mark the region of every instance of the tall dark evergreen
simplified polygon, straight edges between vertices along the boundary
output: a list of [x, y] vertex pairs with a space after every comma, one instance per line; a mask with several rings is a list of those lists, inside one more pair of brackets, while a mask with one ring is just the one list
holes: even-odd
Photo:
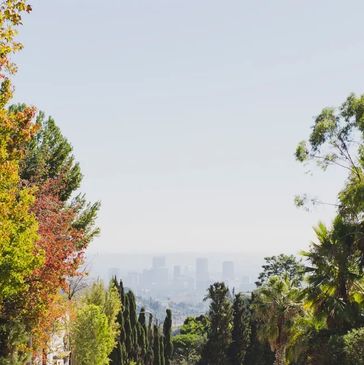
[[232, 337], [232, 341], [229, 352], [231, 363], [233, 365], [245, 365], [245, 360], [246, 354], [250, 344], [250, 340], [251, 330], [250, 323], [251, 317], [249, 307], [249, 299], [240, 293], [235, 296], [233, 304], [233, 316]]
[[118, 325], [120, 330], [117, 340], [116, 338], [116, 343], [115, 347], [109, 357], [111, 365], [127, 365], [127, 360], [125, 344], [126, 337], [125, 333], [124, 320], [124, 313], [123, 315], [124, 307], [124, 290], [122, 281], [118, 282], [115, 276], [112, 280], [112, 284], [117, 288], [119, 294], [119, 298], [121, 303], [121, 310], [118, 315], [117, 320]]
[[126, 356], [129, 361], [132, 360], [134, 345], [133, 340], [131, 323], [130, 316], [130, 307], [129, 296], [125, 294], [124, 299], [124, 309], [123, 314], [124, 320], [125, 338], [125, 342]]
[[164, 353], [165, 363], [166, 365], [170, 365], [170, 363], [172, 356], [173, 352], [172, 333], [172, 313], [170, 309], [166, 309], [166, 317], [163, 324], [164, 345]]
[[154, 359], [154, 335], [153, 320], [153, 316], [150, 312], [148, 317], [147, 332], [147, 341], [148, 347], [146, 355], [146, 365], [153, 365]]
[[165, 365], [164, 347], [164, 340], [163, 336], [161, 336], [159, 341], [160, 347], [160, 361], [161, 365]]
[[146, 337], [146, 333], [144, 328], [139, 321], [137, 324], [137, 332], [138, 352], [138, 361], [144, 363], [145, 363], [146, 356], [148, 347], [147, 346]]
[[251, 322], [251, 328], [250, 347], [248, 348], [245, 360], [246, 365], [272, 365], [275, 359], [274, 352], [270, 348], [268, 342], [261, 342], [258, 336], [258, 330], [259, 324], [257, 320], [253, 319]]
[[157, 325], [154, 325], [153, 330], [153, 365], [162, 365], [161, 361], [160, 342], [160, 337], [159, 330]]
[[231, 330], [232, 318], [232, 307], [229, 290], [224, 283], [215, 283], [209, 287], [207, 296], [206, 296], [205, 300], [210, 300], [210, 308], [208, 313], [210, 324], [207, 337], [207, 341], [203, 349], [200, 363], [204, 365], [226, 365], [230, 364], [229, 357], [228, 355], [232, 340]]
[[146, 363], [146, 359], [148, 350], [149, 343], [148, 338], [148, 332], [146, 320], [146, 314], [145, 309], [146, 308], [142, 307], [139, 313], [138, 322], [138, 341], [141, 353], [142, 360], [143, 358]]
[[147, 333], [147, 329], [146, 316], [145, 308], [143, 306], [140, 310], [138, 320], [139, 322], [145, 330], [146, 334]]
[[132, 291], [127, 291], [129, 292], [125, 295], [128, 297], [129, 311], [130, 328], [130, 332], [127, 332], [126, 335], [131, 337], [132, 348], [131, 349], [130, 354], [130, 358], [134, 360], [134, 361], [138, 361], [139, 353], [140, 350], [138, 344], [138, 323], [135, 297]]

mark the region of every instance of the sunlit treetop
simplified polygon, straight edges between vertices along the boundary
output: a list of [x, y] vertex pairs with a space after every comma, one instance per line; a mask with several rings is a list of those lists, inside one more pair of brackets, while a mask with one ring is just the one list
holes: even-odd
[[16, 40], [17, 32], [17, 27], [22, 24], [22, 14], [31, 12], [32, 8], [25, 0], [4, 0], [0, 2], [0, 76], [3, 77], [7, 74], [14, 74], [17, 70], [15, 65], [11, 60], [11, 55], [16, 52], [22, 49], [23, 45]]
[[[300, 162], [307, 162], [312, 161], [316, 162], [319, 167], [325, 170], [330, 166], [338, 166], [348, 171], [348, 177], [345, 186], [338, 195], [338, 206], [341, 213], [356, 219], [360, 219], [364, 211], [364, 171], [364, 95], [358, 96], [351, 94], [339, 108], [324, 108], [321, 112], [315, 119], [310, 136], [307, 141], [303, 141], [298, 144], [295, 154], [296, 159]], [[303, 199], [296, 198], [297, 205], [303, 205]]]

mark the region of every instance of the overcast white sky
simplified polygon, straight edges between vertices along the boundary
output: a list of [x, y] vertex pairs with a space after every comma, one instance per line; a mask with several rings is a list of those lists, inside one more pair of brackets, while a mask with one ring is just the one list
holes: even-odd
[[311, 227], [320, 219], [328, 223], [335, 213], [329, 208], [322, 207], [309, 214], [294, 207], [293, 198], [296, 193], [309, 192], [327, 201], [335, 200], [335, 193], [343, 183], [343, 176], [336, 169], [324, 174], [317, 172], [312, 176], [305, 175], [305, 168], [294, 161], [293, 154], [297, 143], [308, 136], [313, 117], [322, 107], [339, 105], [350, 92], [364, 93], [364, 72], [363, 1], [324, 1], [166, 0], [33, 0], [34, 11], [26, 20], [20, 36], [25, 45], [24, 51], [15, 58], [20, 67], [16, 80], [16, 100], [33, 104], [53, 116], [73, 145], [85, 176], [83, 189], [91, 200], [102, 200], [99, 222], [103, 233], [90, 248], [94, 252], [231, 251], [275, 253], [283, 252], [296, 253], [307, 245], [313, 236]]

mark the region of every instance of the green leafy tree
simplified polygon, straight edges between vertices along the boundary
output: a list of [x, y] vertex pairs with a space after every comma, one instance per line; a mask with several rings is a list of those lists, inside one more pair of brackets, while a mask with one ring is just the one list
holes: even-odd
[[249, 307], [249, 299], [240, 293], [235, 296], [233, 304], [233, 318], [232, 337], [232, 341], [230, 347], [229, 353], [231, 362], [232, 365], [244, 365], [247, 352], [250, 345], [251, 327], [251, 315]]
[[268, 341], [272, 349], [275, 353], [275, 360], [274, 365], [286, 365], [286, 351], [290, 337], [292, 333], [293, 322], [302, 311], [302, 304], [299, 298], [299, 289], [295, 287], [288, 277], [283, 278], [276, 276], [272, 276], [267, 283], [261, 286], [256, 292], [253, 305], [253, 311], [255, 318], [259, 321], [258, 334], [259, 338], [263, 341]]
[[[342, 190], [338, 194], [337, 201], [331, 203], [337, 206], [339, 215], [346, 221], [352, 224], [356, 224], [356, 236], [354, 242], [362, 254], [362, 264], [364, 256], [364, 170], [364, 96], [356, 96], [352, 93], [339, 108], [324, 108], [316, 118], [310, 135], [308, 141], [302, 141], [298, 146], [296, 150], [296, 159], [301, 162], [315, 162], [324, 170], [330, 166], [337, 166], [344, 169], [348, 175]], [[304, 206], [308, 199], [305, 195], [304, 197], [296, 197], [296, 203]]]
[[[65, 201], [70, 198], [71, 194], [78, 189], [82, 180], [82, 176], [79, 163], [75, 162], [75, 158], [72, 154], [72, 147], [59, 128], [52, 117], [46, 118], [44, 113], [40, 111], [36, 120], [37, 132], [34, 138], [30, 141], [25, 158], [22, 163], [22, 179], [39, 184], [50, 179], [62, 179], [62, 191], [60, 191], [60, 198]], [[21, 103], [20, 105], [11, 106], [9, 110], [22, 110], [26, 107]]]
[[87, 304], [79, 310], [76, 321], [74, 323], [72, 330], [72, 334], [74, 353], [73, 355], [77, 365], [88, 365], [92, 364], [99, 365], [107, 365], [109, 361], [108, 357], [114, 346], [114, 335], [112, 331], [110, 331], [109, 321], [106, 315], [100, 306], [93, 304]]
[[258, 275], [258, 280], [255, 284], [258, 286], [260, 286], [267, 282], [271, 276], [288, 276], [289, 279], [294, 282], [296, 286], [299, 286], [302, 282], [305, 269], [304, 265], [293, 255], [287, 255], [281, 254], [277, 256], [265, 257], [266, 262], [262, 267], [263, 271]]
[[[83, 240], [80, 244], [80, 246], [87, 244], [96, 236], [99, 234], [99, 228], [95, 227], [95, 222], [100, 205], [100, 202], [92, 203], [88, 202], [84, 194], [78, 194], [70, 200], [72, 196], [79, 188], [83, 178], [79, 164], [75, 159], [72, 146], [51, 117], [46, 118], [44, 113], [40, 112], [36, 119], [36, 128], [37, 132], [27, 145], [25, 156], [20, 167], [21, 179], [36, 186], [44, 185], [50, 180], [57, 182], [53, 187], [54, 193], [63, 201], [72, 207], [77, 213], [77, 218], [73, 223], [73, 227], [83, 231]], [[10, 106], [10, 111], [17, 112], [22, 112], [25, 108], [24, 104]]]
[[362, 328], [354, 329], [348, 333], [344, 337], [344, 350], [346, 354], [346, 359], [349, 365], [353, 365], [364, 364], [364, 327], [360, 327]]
[[206, 296], [205, 300], [210, 300], [210, 306], [208, 315], [210, 324], [207, 336], [207, 341], [203, 349], [200, 363], [208, 365], [220, 364], [223, 365], [229, 364], [228, 352], [232, 341], [231, 329], [233, 312], [229, 290], [224, 283], [215, 283], [209, 287], [207, 296]]
[[99, 280], [100, 281], [95, 282], [91, 287], [86, 293], [83, 301], [88, 305], [92, 304], [98, 306], [106, 316], [108, 320], [109, 330], [115, 341], [119, 333], [120, 329], [117, 321], [118, 315], [121, 310], [121, 304], [119, 300], [118, 288], [114, 284], [112, 280], [108, 289], [105, 289], [103, 282]]
[[11, 361], [15, 364], [24, 360], [23, 354], [28, 340], [26, 334], [28, 330], [20, 320], [16, 310], [18, 299], [26, 290], [29, 285], [27, 281], [32, 272], [43, 264], [43, 253], [36, 250], [37, 232], [38, 227], [34, 214], [30, 213], [34, 202], [34, 189], [21, 185], [20, 172], [20, 163], [24, 157], [26, 146], [36, 132], [33, 120], [35, 113], [35, 108], [26, 107], [22, 112], [8, 110], [7, 106], [13, 97], [13, 88], [9, 77], [17, 71], [15, 64], [11, 61], [11, 56], [22, 48], [22, 44], [16, 40], [17, 29], [22, 23], [23, 14], [31, 11], [31, 7], [26, 1], [10, 0], [0, 2], [0, 76], [1, 80], [0, 91], [0, 362]]
[[187, 317], [184, 322], [180, 329], [180, 333], [172, 337], [173, 347], [173, 363], [182, 364], [195, 364], [199, 362], [201, 357], [202, 348], [206, 341], [209, 324], [207, 317], [203, 315], [196, 317]]

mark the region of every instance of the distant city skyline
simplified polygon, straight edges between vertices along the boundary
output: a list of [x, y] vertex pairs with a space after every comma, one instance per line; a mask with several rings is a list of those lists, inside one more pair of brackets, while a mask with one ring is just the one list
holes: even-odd
[[261, 268], [262, 261], [257, 258], [249, 257], [250, 265], [244, 265], [244, 256], [233, 260], [227, 255], [217, 257], [212, 254], [205, 256], [198, 256], [191, 254], [182, 257], [178, 254], [174, 256], [169, 254], [164, 256], [141, 255], [98, 255], [90, 259], [90, 275], [94, 278], [99, 277], [108, 283], [114, 276], [122, 280], [125, 286], [131, 289], [139, 296], [146, 298], [152, 297], [160, 301], [170, 300], [176, 302], [195, 304], [201, 303], [209, 286], [216, 281], [223, 281], [229, 286], [230, 290], [248, 292], [254, 289], [254, 283]]

